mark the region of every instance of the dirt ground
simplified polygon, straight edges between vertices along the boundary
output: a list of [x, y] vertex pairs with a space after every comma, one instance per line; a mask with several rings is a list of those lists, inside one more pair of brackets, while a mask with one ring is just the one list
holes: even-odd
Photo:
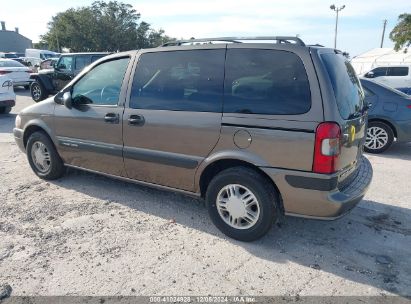
[[37, 295], [301, 295], [352, 295], [411, 294], [411, 144], [396, 144], [387, 153], [377, 156], [368, 155], [374, 169], [374, 180], [366, 197], [350, 214], [336, 221], [327, 222], [290, 218], [286, 218], [261, 240], [251, 243], [243, 243], [227, 238], [212, 225], [202, 202], [179, 194], [134, 185], [79, 171], [69, 170], [65, 177], [55, 182], [46, 182], [36, 177], [32, 172], [25, 157], [15, 145], [12, 133], [16, 112], [33, 103], [25, 90], [17, 89], [17, 105], [10, 114], [0, 116], [0, 283], [12, 286], [12, 296]]

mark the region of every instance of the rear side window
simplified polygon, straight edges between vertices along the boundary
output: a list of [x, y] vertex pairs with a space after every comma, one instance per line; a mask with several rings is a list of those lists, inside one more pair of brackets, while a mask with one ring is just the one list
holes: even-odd
[[387, 76], [407, 76], [409, 71], [409, 68], [407, 67], [391, 67], [387, 69], [389, 70], [388, 71]]
[[88, 56], [76, 56], [75, 59], [75, 70], [81, 70], [85, 67], [90, 63], [90, 57]]
[[150, 53], [142, 54], [139, 60], [135, 74], [132, 89], [130, 103], [130, 108], [161, 110], [184, 111], [215, 112], [221, 112], [222, 105], [225, 50], [195, 50], [193, 51], [183, 51]]
[[359, 113], [363, 105], [364, 94], [358, 78], [353, 68], [347, 59], [341, 55], [337, 55], [333, 53], [330, 53], [321, 55], [330, 79], [340, 114], [343, 119], [351, 119], [355, 117], [355, 115]]
[[311, 97], [308, 79], [304, 66], [300, 58], [296, 54], [286, 51], [270, 50], [248, 49], [230, 49], [227, 52], [224, 100], [224, 113], [233, 113], [277, 115], [287, 115], [302, 114], [308, 112], [311, 106]]

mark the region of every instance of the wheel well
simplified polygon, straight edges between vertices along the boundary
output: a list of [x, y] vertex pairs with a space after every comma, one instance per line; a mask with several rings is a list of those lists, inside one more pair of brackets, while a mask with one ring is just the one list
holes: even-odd
[[370, 119], [369, 122], [379, 122], [384, 123], [389, 126], [392, 130], [394, 134], [394, 137], [397, 138], [397, 131], [395, 127], [394, 128], [393, 124], [388, 121], [383, 119], [376, 118], [374, 119]]
[[213, 177], [222, 171], [229, 168], [238, 167], [245, 167], [249, 168], [262, 175], [275, 189], [278, 196], [277, 198], [278, 200], [280, 209], [282, 213], [284, 213], [284, 209], [281, 194], [278, 188], [271, 178], [263, 171], [254, 165], [245, 161], [238, 160], [232, 159], [226, 159], [222, 160], [219, 160], [212, 163], [205, 168], [201, 175], [199, 184], [200, 188], [201, 197], [205, 198], [205, 195], [207, 188]]
[[23, 139], [24, 147], [26, 148], [27, 143], [30, 136], [35, 132], [42, 132], [48, 136], [49, 137], [50, 137], [46, 131], [42, 128], [36, 125], [31, 125], [26, 128], [24, 132]]

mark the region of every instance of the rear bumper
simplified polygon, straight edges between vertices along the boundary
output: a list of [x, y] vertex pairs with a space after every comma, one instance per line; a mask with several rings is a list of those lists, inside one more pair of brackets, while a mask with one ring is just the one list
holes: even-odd
[[345, 214], [361, 201], [365, 194], [371, 182], [373, 173], [372, 166], [368, 160], [363, 156], [356, 169], [345, 179], [339, 174], [326, 175], [307, 172], [291, 171], [272, 168], [260, 168], [270, 176], [277, 186], [282, 197], [285, 214], [290, 215], [311, 218], [329, 220], [335, 219]]
[[14, 128], [13, 131], [15, 141], [18, 147], [19, 147], [21, 151], [25, 153], [26, 152], [25, 150], [23, 136], [23, 130], [18, 128]]
[[0, 107], [14, 107], [15, 105], [16, 96], [14, 92], [10, 91], [8, 92], [0, 92]]

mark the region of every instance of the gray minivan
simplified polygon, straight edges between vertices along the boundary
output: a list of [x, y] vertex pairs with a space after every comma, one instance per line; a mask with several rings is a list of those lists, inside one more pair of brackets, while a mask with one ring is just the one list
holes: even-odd
[[78, 168], [146, 185], [174, 190], [204, 198], [212, 221], [226, 235], [242, 241], [251, 241], [262, 237], [282, 214], [319, 219], [335, 219], [350, 210], [363, 198], [372, 178], [372, 169], [368, 160], [362, 155], [366, 132], [367, 114], [363, 91], [354, 71], [347, 59], [334, 49], [306, 46], [300, 39], [293, 37], [273, 37], [233, 38], [213, 38], [173, 42], [157, 48], [113, 54], [98, 60], [74, 79], [54, 97], [25, 109], [17, 116], [14, 134], [18, 146], [26, 153], [31, 167], [41, 179], [56, 179], [63, 175], [66, 167]]

